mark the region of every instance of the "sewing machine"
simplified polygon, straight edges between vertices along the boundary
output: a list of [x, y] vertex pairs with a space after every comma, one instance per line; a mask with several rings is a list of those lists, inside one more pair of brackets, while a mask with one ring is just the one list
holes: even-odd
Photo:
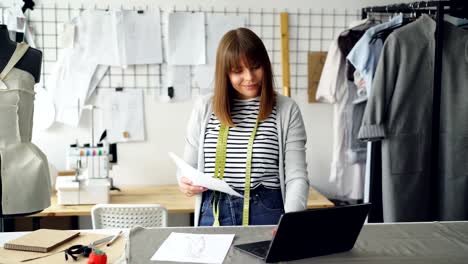
[[81, 146], [77, 143], [70, 146], [67, 151], [67, 169], [75, 171], [75, 176], [65, 176], [57, 177], [56, 186], [58, 204], [63, 205], [93, 204], [109, 202], [109, 193], [112, 186], [112, 180], [109, 176], [110, 163], [109, 162], [108, 147], [100, 143], [93, 147], [88, 144]]

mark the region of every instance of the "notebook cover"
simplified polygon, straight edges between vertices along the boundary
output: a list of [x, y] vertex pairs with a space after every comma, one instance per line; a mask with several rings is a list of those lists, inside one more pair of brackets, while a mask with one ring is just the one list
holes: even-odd
[[4, 248], [7, 249], [37, 252], [45, 253], [49, 251], [55, 247], [64, 243], [78, 236], [81, 233], [78, 231], [70, 231], [47, 229], [40, 229], [35, 231], [18, 238], [10, 241], [4, 244]]

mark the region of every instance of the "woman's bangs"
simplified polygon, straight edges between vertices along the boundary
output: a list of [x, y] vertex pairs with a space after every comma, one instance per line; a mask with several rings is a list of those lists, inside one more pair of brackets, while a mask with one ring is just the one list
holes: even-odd
[[250, 68], [258, 66], [263, 64], [260, 57], [261, 52], [250, 45], [244, 45], [247, 43], [242, 43], [240, 46], [238, 42], [229, 47], [228, 51], [227, 49], [225, 60], [227, 73], [233, 70], [242, 68], [242, 62], [246, 68]]

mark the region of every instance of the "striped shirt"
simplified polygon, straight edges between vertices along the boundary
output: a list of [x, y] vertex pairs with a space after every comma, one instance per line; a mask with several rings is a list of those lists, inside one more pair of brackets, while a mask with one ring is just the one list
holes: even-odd
[[[223, 179], [233, 188], [239, 190], [245, 190], [245, 182], [247, 147], [249, 139], [253, 130], [258, 115], [260, 102], [258, 97], [245, 100], [234, 100], [231, 113], [232, 119], [236, 126], [229, 129], [226, 151], [226, 161]], [[279, 155], [278, 136], [276, 122], [276, 106], [267, 119], [259, 123], [253, 145], [251, 176], [251, 189], [254, 189], [261, 184], [266, 188], [275, 189], [280, 189], [279, 174]], [[204, 173], [213, 176], [215, 168], [216, 148], [220, 127], [220, 123], [216, 116], [212, 113], [205, 132], [204, 147], [205, 164]]]

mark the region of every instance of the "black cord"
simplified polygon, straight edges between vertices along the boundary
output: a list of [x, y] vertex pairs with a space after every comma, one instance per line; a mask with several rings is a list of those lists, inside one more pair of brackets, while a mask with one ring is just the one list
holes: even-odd
[[89, 257], [90, 253], [92, 252], [92, 248], [82, 245], [75, 245], [65, 250], [65, 259], [67, 262], [69, 256], [75, 261], [77, 260], [79, 255], [83, 255], [85, 257]]

